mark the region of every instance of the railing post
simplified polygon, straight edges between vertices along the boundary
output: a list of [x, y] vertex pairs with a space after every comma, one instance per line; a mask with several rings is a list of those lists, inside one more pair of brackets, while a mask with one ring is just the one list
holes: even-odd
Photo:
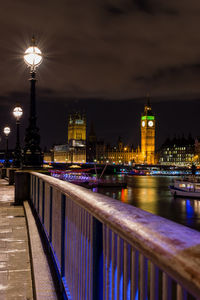
[[45, 183], [46, 182], [42, 181], [42, 222], [44, 225], [44, 220], [45, 206]]
[[8, 172], [9, 185], [13, 185], [15, 181], [14, 180], [14, 175], [16, 171], [16, 169], [14, 168], [10, 168], [9, 167]]
[[172, 291], [172, 281], [170, 277], [165, 273], [164, 272], [162, 276], [163, 278], [163, 291], [162, 300], [169, 300], [171, 299]]
[[33, 204], [33, 177], [34, 176], [30, 175], [30, 199]]
[[155, 264], [151, 263], [150, 276], [150, 300], [158, 300], [159, 298], [159, 270]]
[[40, 203], [40, 180], [38, 176], [37, 181], [37, 208], [38, 216], [40, 212], [40, 207], [39, 209]]
[[95, 218], [93, 218], [93, 300], [103, 300], [103, 226], [101, 222], [100, 222]]
[[61, 276], [63, 277], [65, 274], [65, 231], [66, 233], [65, 226], [65, 214], [66, 200], [66, 196], [62, 194], [61, 197], [62, 197], [61, 200]]
[[187, 293], [185, 289], [184, 291], [184, 288], [178, 284], [177, 287], [177, 300], [187, 300]]
[[36, 176], [32, 176], [34, 175], [31, 176], [34, 178], [34, 183], [33, 194], [33, 198], [32, 203], [33, 201], [34, 208], [36, 208]]
[[142, 254], [141, 255], [140, 272], [141, 276], [140, 283], [140, 299], [143, 300], [147, 300], [148, 288], [148, 261], [146, 257]]
[[123, 299], [127, 299], [125, 300], [131, 299], [131, 247], [128, 243], [124, 241], [124, 264], [123, 269], [124, 275], [124, 292]]
[[23, 205], [23, 201], [28, 201], [30, 198], [30, 175], [28, 172], [20, 171], [16, 171], [15, 174], [15, 204], [18, 205]]
[[139, 285], [139, 252], [136, 250], [132, 248], [131, 251], [131, 299], [138, 300], [139, 298], [139, 288], [138, 283]]
[[53, 193], [53, 189], [50, 185], [50, 204], [49, 211], [50, 209], [49, 214], [49, 239], [51, 243], [52, 241], [52, 199]]
[[1, 179], [4, 179], [6, 176], [6, 168], [1, 168]]

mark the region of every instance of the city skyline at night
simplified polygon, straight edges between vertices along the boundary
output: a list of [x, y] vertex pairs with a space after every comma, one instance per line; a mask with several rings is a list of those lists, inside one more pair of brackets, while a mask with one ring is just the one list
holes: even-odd
[[0, 19], [0, 212], [1, 219], [0, 228], [0, 299], [78, 299], [82, 300], [141, 299], [199, 299], [200, 287], [200, 166], [200, 0], [36, 0], [7, 0], [1, 2]]
[[[69, 104], [64, 106], [57, 104], [56, 109], [53, 102], [46, 106], [38, 101], [37, 105], [38, 109], [38, 122], [41, 134], [41, 146], [49, 148], [54, 144], [65, 143], [67, 130], [67, 117], [70, 112], [81, 108], [86, 113], [87, 119], [87, 132], [92, 121], [98, 138], [105, 140], [106, 143], [116, 144], [118, 137], [121, 136], [125, 144], [134, 145], [136, 148], [140, 143], [140, 120], [143, 109], [146, 102], [146, 96], [140, 101], [129, 100], [116, 102], [103, 100], [84, 100]], [[155, 102], [151, 99], [152, 108], [156, 116], [156, 150], [160, 147], [168, 137], [172, 138], [175, 136], [180, 137], [183, 135], [187, 136], [190, 134], [195, 138], [200, 136], [200, 131], [198, 123], [199, 105], [198, 101], [190, 101], [190, 105], [186, 102], [182, 102], [176, 101], [172, 103], [166, 102], [163, 103]], [[15, 120], [12, 115], [12, 107], [10, 106], [10, 111], [6, 111], [1, 120], [2, 125], [9, 125], [11, 128], [11, 133], [9, 137], [9, 143], [11, 147], [15, 145]], [[23, 106], [24, 114], [21, 120], [21, 142], [23, 143], [24, 134], [27, 122], [28, 114], [28, 102]], [[0, 149], [4, 147], [4, 137], [1, 132], [1, 145]], [[40, 114], [43, 111], [46, 118]], [[109, 114], [115, 110], [114, 114]]]

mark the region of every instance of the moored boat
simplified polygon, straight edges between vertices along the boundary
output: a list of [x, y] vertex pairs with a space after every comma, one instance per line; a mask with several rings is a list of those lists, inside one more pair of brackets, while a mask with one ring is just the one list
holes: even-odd
[[125, 188], [127, 185], [126, 181], [109, 180], [102, 178], [98, 178], [87, 173], [79, 172], [73, 172], [58, 170], [51, 170], [50, 172], [53, 177], [72, 183], [88, 188], [99, 187], [108, 187], [108, 188], [112, 187]]
[[169, 187], [171, 192], [174, 197], [187, 197], [200, 198], [200, 182], [199, 178], [195, 177], [196, 176], [191, 176], [191, 177], [175, 180], [174, 179], [174, 184]]

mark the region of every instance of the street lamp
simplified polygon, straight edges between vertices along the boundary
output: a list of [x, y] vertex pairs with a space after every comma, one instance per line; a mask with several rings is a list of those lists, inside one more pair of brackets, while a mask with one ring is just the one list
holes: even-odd
[[19, 129], [20, 123], [20, 119], [23, 114], [23, 111], [21, 107], [20, 106], [16, 106], [13, 111], [13, 114], [16, 119], [17, 134], [16, 141], [16, 145], [14, 155], [13, 166], [19, 168], [21, 165], [22, 155], [21, 155], [20, 138]]
[[3, 131], [6, 137], [6, 143], [5, 156], [4, 167], [6, 167], [6, 168], [10, 166], [8, 154], [8, 136], [10, 133], [11, 132], [10, 127], [6, 126]]
[[30, 106], [29, 125], [26, 130], [25, 139], [24, 153], [23, 162], [24, 166], [31, 167], [40, 167], [43, 163], [43, 157], [40, 146], [40, 139], [39, 130], [36, 125], [36, 119], [37, 121], [36, 112], [35, 87], [36, 81], [36, 68], [41, 64], [42, 60], [42, 54], [40, 50], [36, 45], [34, 36], [33, 38], [31, 46], [26, 50], [24, 56], [24, 60], [27, 65], [30, 69]]

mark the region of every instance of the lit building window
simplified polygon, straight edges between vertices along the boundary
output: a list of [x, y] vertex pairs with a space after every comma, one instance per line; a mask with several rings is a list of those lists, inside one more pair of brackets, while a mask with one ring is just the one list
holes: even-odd
[[85, 122], [82, 120], [76, 120], [75, 123], [78, 124], [83, 124]]

